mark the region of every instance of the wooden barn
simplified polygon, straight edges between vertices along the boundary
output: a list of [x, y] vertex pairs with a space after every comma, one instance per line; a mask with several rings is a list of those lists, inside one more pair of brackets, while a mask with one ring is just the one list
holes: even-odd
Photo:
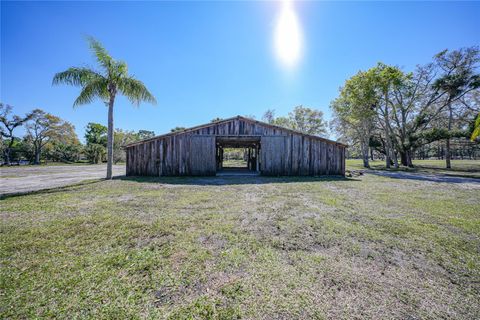
[[243, 148], [245, 155], [246, 171], [271, 176], [296, 176], [345, 175], [345, 145], [341, 143], [316, 136], [308, 135], [292, 130], [243, 117], [235, 117], [163, 135], [126, 145], [126, 172], [128, 176], [212, 176], [224, 171], [224, 149], [229, 148]]

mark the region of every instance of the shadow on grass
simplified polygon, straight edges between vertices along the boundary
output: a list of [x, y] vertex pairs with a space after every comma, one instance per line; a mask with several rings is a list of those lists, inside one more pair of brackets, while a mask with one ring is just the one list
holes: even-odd
[[380, 176], [387, 177], [395, 179], [404, 179], [413, 180], [434, 182], [441, 183], [453, 183], [457, 184], [468, 183], [480, 184], [480, 179], [475, 177], [470, 176], [448, 175], [436, 173], [404, 171], [400, 170], [367, 170], [368, 173]]
[[[371, 166], [371, 170], [387, 171], [391, 171], [395, 172], [395, 171], [415, 173], [422, 173], [441, 174], [447, 172], [451, 172], [458, 176], [461, 176], [462, 173], [475, 173], [479, 170], [475, 168], [449, 168], [451, 169], [435, 167], [428, 166], [416, 165], [413, 167], [409, 167], [401, 166], [398, 168], [390, 167], [392, 168], [387, 168], [384, 166]], [[470, 177], [467, 174], [463, 176]], [[363, 170], [364, 168], [360, 168]], [[459, 175], [457, 175], [458, 171]]]
[[480, 166], [473, 164], [469, 166], [464, 165], [460, 167], [455, 167], [448, 169], [447, 168], [434, 165], [422, 164], [414, 164], [414, 167], [401, 166], [397, 168], [392, 167], [387, 169], [384, 164], [374, 163], [368, 169], [358, 164], [347, 166], [347, 171], [363, 171], [368, 170], [383, 173], [383, 172], [390, 173], [406, 173], [412, 175], [418, 174], [420, 180], [425, 180], [423, 175], [430, 177], [434, 175], [441, 177], [456, 177], [474, 179], [480, 179], [479, 172], [480, 174]]
[[178, 185], [233, 185], [256, 184], [287, 183], [322, 182], [329, 182], [333, 181], [340, 182], [350, 182], [359, 181], [361, 180], [339, 176], [328, 176], [312, 177], [308, 176], [282, 177], [252, 176], [222, 176], [200, 177], [161, 177], [127, 176], [121, 176], [114, 179], [144, 183], [154, 183]]
[[44, 194], [49, 194], [67, 191], [70, 189], [77, 187], [94, 184], [103, 181], [105, 181], [105, 179], [95, 179], [93, 180], [85, 180], [78, 183], [76, 183], [64, 186], [61, 186], [49, 188], [37, 190], [26, 191], [12, 192], [8, 193], [0, 194], [0, 200], [4, 200], [4, 199], [27, 195]]

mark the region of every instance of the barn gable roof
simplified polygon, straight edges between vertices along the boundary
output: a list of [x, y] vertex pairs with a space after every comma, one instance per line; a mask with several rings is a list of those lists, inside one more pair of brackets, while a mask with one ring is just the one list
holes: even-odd
[[307, 134], [291, 129], [280, 126], [267, 123], [238, 115], [238, 116], [225, 119], [209, 123], [188, 128], [181, 130], [160, 135], [150, 138], [138, 141], [128, 144], [124, 146], [126, 148], [147, 142], [157, 140], [166, 137], [178, 135], [187, 133], [195, 131], [204, 128], [236, 120], [240, 120], [256, 124], [267, 127], [274, 128], [285, 131], [295, 134], [309, 137], [323, 141], [328, 143], [342, 146], [347, 147], [347, 145], [340, 142], [336, 141], [313, 135]]

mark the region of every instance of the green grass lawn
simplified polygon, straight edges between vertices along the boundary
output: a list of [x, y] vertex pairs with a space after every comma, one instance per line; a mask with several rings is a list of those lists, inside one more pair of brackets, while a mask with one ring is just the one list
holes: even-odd
[[[398, 169], [393, 168], [393, 166], [388, 170], [394, 171], [398, 170], [402, 171], [426, 173], [431, 174], [433, 173], [464, 177], [480, 178], [480, 160], [452, 160], [452, 169], [445, 169], [445, 160], [413, 160], [414, 168], [403, 167], [403, 166]], [[363, 161], [358, 159], [350, 159], [346, 161], [347, 165], [347, 169], [354, 170], [365, 169], [363, 166]], [[370, 162], [371, 169], [378, 170], [386, 170], [385, 161], [376, 160]]]
[[366, 318], [429, 319], [447, 318], [464, 319], [480, 319], [480, 187], [473, 185], [436, 183], [366, 175], [355, 179], [331, 178], [177, 178], [151, 179], [145, 178], [90, 182], [53, 191], [6, 198], [0, 201], [1, 222], [0, 319], [50, 318], [133, 319], [138, 318], [198, 319], [264, 318], [291, 319], [295, 318], [336, 319]]
[[233, 159], [229, 160], [224, 160], [223, 162], [223, 166], [224, 168], [233, 167], [247, 167], [247, 161], [243, 160], [240, 160]]

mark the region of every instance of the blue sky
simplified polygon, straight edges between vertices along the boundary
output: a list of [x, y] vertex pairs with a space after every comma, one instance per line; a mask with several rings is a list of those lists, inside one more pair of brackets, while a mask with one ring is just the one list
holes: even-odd
[[66, 119], [75, 125], [79, 137], [83, 139], [84, 129], [88, 121], [106, 124], [107, 110], [100, 101], [74, 109], [71, 105], [79, 92], [79, 88], [63, 86], [52, 87], [51, 81], [54, 74], [71, 66], [96, 66], [84, 39], [84, 35], [92, 35], [102, 42], [114, 57], [128, 63], [130, 73], [142, 80], [159, 101], [157, 106], [142, 104], [138, 109], [122, 98], [116, 101], [115, 127], [130, 130], [144, 129], [164, 133], [176, 126], [191, 126], [208, 122], [213, 118], [240, 115], [255, 115], [258, 120], [266, 109], [276, 109], [278, 115], [285, 115], [295, 106], [300, 104], [322, 110], [330, 118], [329, 104], [345, 80], [359, 70], [368, 68], [380, 61], [411, 70], [418, 64], [428, 63], [434, 54], [446, 48], [452, 49], [480, 44], [480, 2], [295, 2], [294, 6], [303, 32], [304, 51], [299, 63], [294, 70], [284, 68], [275, 57], [273, 39], [275, 23], [281, 9], [280, 2], [9, 2], [1, 1], [1, 68], [0, 101], [15, 106], [15, 112], [21, 114], [38, 107]]

